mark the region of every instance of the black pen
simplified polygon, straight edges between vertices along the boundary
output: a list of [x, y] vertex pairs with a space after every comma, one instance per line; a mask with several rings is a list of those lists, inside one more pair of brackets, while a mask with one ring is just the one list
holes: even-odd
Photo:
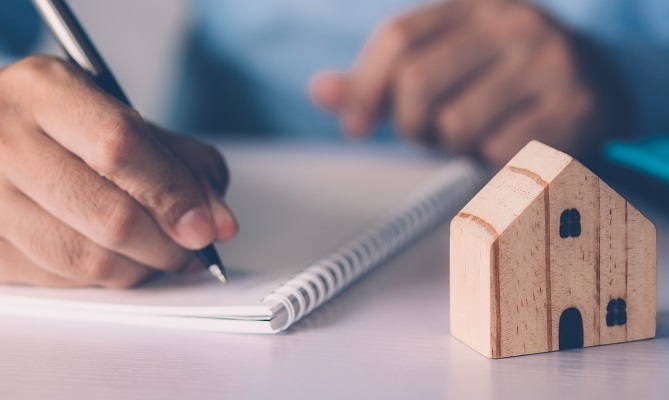
[[[64, 0], [33, 0], [34, 4], [55, 37], [73, 62], [90, 74], [95, 83], [103, 90], [128, 106], [132, 107], [129, 100], [114, 77], [104, 61], [87, 35], [73, 13]], [[195, 253], [209, 271], [223, 283], [228, 282], [224, 267], [213, 245], [212, 244], [200, 250], [196, 250]]]

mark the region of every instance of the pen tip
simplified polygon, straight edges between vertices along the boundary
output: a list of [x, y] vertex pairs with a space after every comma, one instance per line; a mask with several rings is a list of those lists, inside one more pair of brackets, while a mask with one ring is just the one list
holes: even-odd
[[208, 269], [211, 273], [213, 275], [222, 283], [227, 283], [227, 278], [220, 267], [221, 266], [215, 265], [217, 264], [213, 264], [208, 267]]

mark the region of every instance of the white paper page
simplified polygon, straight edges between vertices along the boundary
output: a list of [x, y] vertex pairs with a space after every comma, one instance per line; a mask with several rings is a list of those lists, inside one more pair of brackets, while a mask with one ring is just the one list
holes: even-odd
[[[233, 177], [226, 198], [240, 224], [240, 235], [231, 242], [219, 246], [219, 251], [229, 273], [229, 284], [221, 284], [206, 272], [191, 277], [163, 277], [142, 287], [129, 290], [89, 289], [52, 289], [0, 286], [0, 301], [9, 304], [10, 297], [39, 306], [77, 307], [90, 310], [130, 312], [134, 313], [268, 319], [271, 315], [269, 308], [261, 303], [262, 298], [288, 279], [353, 237], [393, 207], [444, 163], [414, 158], [340, 151], [262, 150], [241, 147], [229, 150], [225, 155]], [[68, 301], [79, 302], [75, 306]]]

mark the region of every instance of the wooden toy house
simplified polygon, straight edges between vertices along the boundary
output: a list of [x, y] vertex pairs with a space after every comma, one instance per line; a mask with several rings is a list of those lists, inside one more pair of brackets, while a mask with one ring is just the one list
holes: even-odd
[[654, 225], [605, 183], [572, 157], [533, 140], [524, 148], [471, 200], [451, 222], [450, 267], [450, 325], [452, 335], [487, 357], [498, 358], [587, 346], [624, 342], [654, 337], [656, 328], [656, 234]]

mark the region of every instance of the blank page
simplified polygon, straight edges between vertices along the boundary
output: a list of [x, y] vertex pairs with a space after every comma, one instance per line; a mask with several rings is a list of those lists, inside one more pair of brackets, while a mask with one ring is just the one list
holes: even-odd
[[[163, 276], [138, 288], [127, 290], [97, 289], [54, 289], [0, 286], [0, 301], [9, 305], [9, 296], [20, 296], [23, 300], [41, 306], [50, 305], [112, 311], [176, 315], [209, 316], [260, 319], [268, 319], [271, 315], [269, 307], [259, 302], [263, 297], [316, 260], [337, 248], [391, 209], [441, 166], [444, 162], [420, 160], [412, 154], [400, 154], [395, 149], [386, 154], [382, 151], [371, 155], [366, 152], [354, 151], [348, 154], [343, 147], [335, 151], [258, 148], [236, 147], [224, 152], [232, 175], [226, 199], [239, 221], [241, 233], [232, 241], [217, 247], [229, 274], [229, 284], [223, 285], [205, 271], [193, 276]], [[61, 303], [57, 300], [77, 301], [77, 304]]]

